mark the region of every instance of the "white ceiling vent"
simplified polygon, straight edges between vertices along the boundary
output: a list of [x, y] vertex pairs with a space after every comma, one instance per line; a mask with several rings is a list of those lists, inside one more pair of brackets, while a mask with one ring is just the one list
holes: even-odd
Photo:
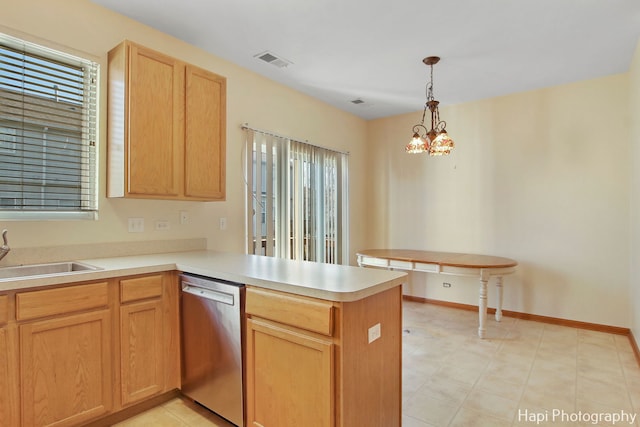
[[268, 51], [264, 52], [256, 55], [254, 57], [266, 62], [279, 68], [284, 68], [293, 63]]

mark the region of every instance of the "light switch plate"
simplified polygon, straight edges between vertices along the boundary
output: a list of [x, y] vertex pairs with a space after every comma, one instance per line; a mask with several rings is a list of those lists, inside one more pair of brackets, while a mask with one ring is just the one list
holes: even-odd
[[144, 232], [144, 218], [128, 218], [128, 232]]
[[381, 325], [382, 324], [378, 323], [368, 329], [368, 342], [369, 344], [373, 342], [381, 337]]

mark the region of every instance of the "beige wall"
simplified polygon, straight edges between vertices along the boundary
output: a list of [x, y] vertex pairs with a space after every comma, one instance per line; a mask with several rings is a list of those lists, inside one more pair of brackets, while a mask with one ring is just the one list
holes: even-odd
[[[375, 246], [493, 254], [516, 259], [520, 264], [516, 274], [506, 277], [505, 309], [609, 325], [628, 326], [630, 321], [629, 292], [629, 201], [630, 185], [628, 102], [628, 74], [604, 78], [443, 108], [441, 114], [458, 146], [451, 156], [442, 158], [404, 154], [404, 146], [411, 137], [411, 128], [420, 118], [420, 112], [369, 122], [369, 140], [373, 148], [370, 161], [376, 171], [369, 194], [374, 214]], [[413, 273], [407, 291], [417, 296], [477, 305], [477, 280], [448, 276]], [[489, 304], [494, 304], [495, 293], [490, 287]], [[442, 281], [451, 282], [452, 288], [443, 288]]]
[[[89, 54], [100, 60], [102, 75], [102, 94], [106, 93], [106, 55], [110, 49], [126, 38], [223, 75], [228, 78], [227, 97], [227, 201], [208, 203], [105, 199], [106, 129], [106, 97], [101, 98], [100, 133], [100, 208], [98, 221], [25, 222], [4, 222], [0, 226], [10, 229], [10, 243], [16, 248], [109, 242], [125, 242], [206, 237], [209, 248], [244, 252], [244, 182], [241, 165], [243, 134], [239, 127], [246, 122], [255, 127], [310, 141], [315, 144], [350, 152], [351, 236], [352, 251], [361, 246], [366, 232], [365, 224], [357, 219], [364, 217], [365, 166], [363, 153], [366, 131], [365, 121], [266, 79], [169, 36], [102, 8], [86, 0], [3, 0], [0, 18], [0, 30], [57, 48]], [[127, 233], [127, 217], [145, 217], [145, 233]], [[171, 229], [167, 231], [154, 231], [153, 223], [160, 219], [169, 220]], [[189, 225], [179, 225], [179, 210], [187, 210], [191, 216]], [[226, 231], [219, 230], [219, 217], [227, 217], [228, 227]], [[2, 264], [11, 262], [10, 255]]]
[[632, 313], [631, 327], [636, 343], [640, 348], [640, 231], [640, 41], [637, 46], [630, 70], [630, 123], [631, 159], [632, 167], [630, 228], [631, 242], [631, 269], [630, 290]]

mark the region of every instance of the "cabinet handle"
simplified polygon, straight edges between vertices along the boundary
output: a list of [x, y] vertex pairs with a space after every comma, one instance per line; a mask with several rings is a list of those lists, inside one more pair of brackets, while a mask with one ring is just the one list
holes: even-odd
[[183, 292], [191, 294], [202, 298], [219, 302], [233, 306], [234, 304], [234, 295], [226, 293], [208, 289], [192, 286], [184, 283], [182, 290]]

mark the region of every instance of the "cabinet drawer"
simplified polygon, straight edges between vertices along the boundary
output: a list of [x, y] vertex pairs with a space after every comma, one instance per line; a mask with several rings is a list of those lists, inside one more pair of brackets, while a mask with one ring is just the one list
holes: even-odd
[[8, 305], [8, 301], [9, 299], [7, 295], [0, 295], [0, 325], [2, 325], [8, 322], [9, 310]]
[[331, 302], [284, 293], [253, 288], [246, 288], [245, 312], [249, 314], [325, 335], [331, 336], [333, 332], [333, 306]]
[[162, 275], [154, 275], [152, 276], [148, 276], [122, 280], [120, 282], [120, 291], [121, 303], [123, 303], [150, 298], [159, 297], [162, 295]]
[[108, 282], [95, 283], [54, 289], [20, 293], [16, 295], [16, 316], [17, 320], [25, 320], [54, 315], [103, 307], [108, 305]]

